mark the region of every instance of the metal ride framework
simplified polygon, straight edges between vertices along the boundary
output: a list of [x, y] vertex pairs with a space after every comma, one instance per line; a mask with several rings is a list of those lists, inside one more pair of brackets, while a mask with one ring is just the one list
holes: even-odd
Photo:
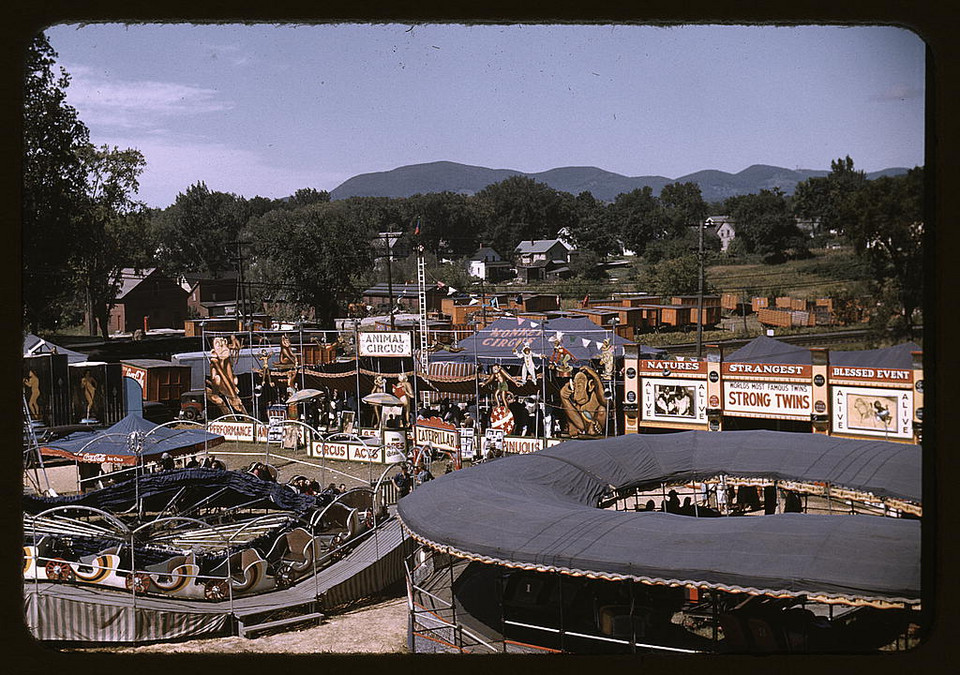
[[[133, 611], [132, 628], [122, 635], [105, 631], [114, 640], [137, 642], [165, 637], [150, 633], [151, 620], [141, 619], [137, 611], [155, 605], [159, 598], [178, 601], [184, 611], [227, 615], [233, 631], [245, 636], [261, 629], [323, 618], [326, 589], [320, 586], [324, 571], [361, 546], [371, 561], [365, 587], [378, 590], [395, 580], [380, 559], [396, 548], [393, 534], [381, 545], [383, 525], [390, 522], [388, 507], [395, 499], [388, 473], [397, 465], [386, 466], [375, 481], [372, 474], [367, 486], [345, 491], [329, 503], [304, 515], [280, 509], [257, 516], [262, 507], [254, 500], [224, 508], [214, 505], [222, 489], [185, 504], [186, 488], [180, 489], [162, 506], [145, 513], [139, 487], [142, 475], [139, 463], [122, 473], [134, 472], [134, 503], [120, 513], [78, 504], [58, 505], [35, 514], [24, 513], [24, 532], [30, 537], [24, 548], [24, 577], [27, 582], [28, 623], [35, 636], [45, 640], [57, 618], [44, 616], [40, 598], [58, 592], [50, 584], [78, 585], [102, 596], [102, 602], [125, 604]], [[330, 534], [328, 520], [340, 518], [336, 513], [358, 498], [368, 505], [355, 530]], [[92, 538], [104, 546], [87, 556], [69, 556], [74, 545]], [[266, 557], [248, 552], [250, 543], [265, 538], [274, 542]], [[300, 550], [283, 552], [281, 542], [297, 531], [303, 532]], [[207, 552], [223, 562], [203, 572], [194, 554]], [[337, 434], [324, 435], [304, 423], [291, 420], [285, 424], [302, 426], [325, 442]], [[166, 562], [149, 564], [148, 557], [156, 558], [158, 548], [171, 553]], [[284, 589], [295, 586], [296, 593], [287, 599]], [[364, 439], [354, 434], [353, 439], [367, 446]], [[290, 462], [311, 463], [285, 456]], [[149, 433], [137, 443], [150, 442]], [[171, 554], [190, 550], [184, 557]], [[342, 590], [335, 597], [344, 600]]]

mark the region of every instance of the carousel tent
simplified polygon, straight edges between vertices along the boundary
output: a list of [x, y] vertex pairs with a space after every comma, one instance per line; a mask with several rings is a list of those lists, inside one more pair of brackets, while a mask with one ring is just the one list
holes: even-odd
[[[787, 480], [841, 486], [859, 493], [919, 503], [921, 498], [921, 452], [897, 443], [853, 440], [767, 431], [687, 432], [661, 435], [629, 435], [594, 441], [571, 441], [534, 453], [513, 456], [443, 476], [424, 484], [398, 502], [399, 516], [415, 538], [463, 557], [535, 570], [643, 581], [658, 584], [691, 584], [703, 587], [771, 594], [826, 596], [864, 602], [917, 602], [920, 597], [920, 520], [904, 518], [792, 513], [754, 517], [699, 518], [660, 512], [626, 512], [595, 508], [601, 496], [631, 486], [659, 489], [662, 483], [674, 484], [720, 475]], [[462, 509], [463, 504], [480, 504], [481, 508]]]
[[142, 450], [139, 455], [145, 462], [159, 459], [164, 452], [174, 456], [198, 452], [222, 443], [225, 437], [196, 428], [178, 429], [162, 427], [135, 415], [129, 415], [105, 430], [75, 432], [54, 442], [39, 446], [41, 453], [46, 456], [62, 457], [83, 462], [124, 464], [133, 465], [137, 463], [137, 455], [131, 447], [131, 434], [138, 432], [143, 434]]
[[[560, 344], [572, 354], [571, 362], [585, 364], [591, 360], [600, 358], [600, 347], [604, 339], [610, 339], [615, 349], [615, 357], [623, 357], [623, 345], [633, 343], [618, 336], [613, 331], [604, 329], [586, 318], [560, 318], [543, 321], [509, 317], [499, 319], [475, 334], [460, 341], [461, 352], [439, 352], [430, 356], [430, 362], [467, 362], [511, 364], [518, 365], [522, 362], [513, 350], [529, 339], [532, 352], [549, 358], [553, 351], [552, 338], [560, 337]], [[666, 354], [663, 350], [641, 346], [641, 358], [661, 358]]]

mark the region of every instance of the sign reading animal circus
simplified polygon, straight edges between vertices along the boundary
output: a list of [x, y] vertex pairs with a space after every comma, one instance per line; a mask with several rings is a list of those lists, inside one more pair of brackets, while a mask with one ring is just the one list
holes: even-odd
[[410, 357], [412, 353], [411, 333], [398, 331], [365, 331], [358, 334], [359, 355], [365, 357]]

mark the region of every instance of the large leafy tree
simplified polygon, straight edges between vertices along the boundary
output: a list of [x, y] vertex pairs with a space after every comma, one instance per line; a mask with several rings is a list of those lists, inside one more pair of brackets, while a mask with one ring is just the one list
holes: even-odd
[[799, 217], [814, 221], [816, 234], [832, 231], [842, 234], [847, 220], [851, 215], [848, 209], [849, 198], [864, 186], [867, 181], [865, 173], [854, 168], [854, 161], [847, 156], [831, 162], [831, 172], [825, 177], [813, 177], [797, 184], [792, 202], [793, 212]]
[[77, 111], [65, 103], [69, 77], [63, 69], [54, 70], [56, 54], [43, 34], [38, 34], [27, 49], [24, 95], [23, 235], [22, 248], [24, 321], [27, 327], [35, 330], [56, 328], [72, 299], [73, 281], [71, 266], [80, 236], [79, 216], [83, 213], [86, 196], [86, 176], [79, 152], [89, 144], [89, 132], [78, 116]]
[[805, 257], [808, 253], [804, 236], [797, 226], [782, 192], [776, 188], [772, 190], [762, 190], [756, 194], [742, 195], [729, 198], [724, 205], [724, 209], [736, 223], [736, 240], [744, 252], [759, 254], [765, 263], [772, 264], [781, 263], [792, 257]]
[[869, 263], [876, 280], [879, 313], [878, 317], [896, 337], [911, 337], [923, 300], [923, 233], [924, 171], [918, 166], [902, 176], [882, 177], [869, 181], [849, 197], [847, 207], [850, 216], [845, 228], [846, 236], [853, 244], [857, 253]]
[[357, 282], [372, 266], [371, 238], [377, 231], [359, 222], [349, 205], [342, 202], [317, 203], [291, 210], [275, 210], [249, 222], [248, 231], [254, 246], [255, 261], [250, 268], [250, 276], [264, 288], [274, 289], [273, 296], [303, 307], [314, 307], [317, 320], [325, 327], [333, 327], [333, 319], [339, 315], [348, 300], [357, 294]]
[[96, 323], [103, 337], [107, 337], [109, 312], [117, 293], [121, 268], [129, 265], [141, 268], [148, 266], [153, 247], [150, 237], [146, 235], [144, 206], [132, 197], [138, 190], [138, 178], [146, 162], [138, 150], [111, 148], [107, 146], [95, 147], [87, 145], [79, 153], [87, 178], [86, 201], [81, 215], [82, 231], [72, 263], [83, 298], [90, 335], [96, 334]]
[[576, 218], [571, 228], [571, 234], [577, 249], [594, 253], [600, 259], [612, 254], [620, 254], [619, 232], [613, 225], [608, 214], [608, 207], [598, 200], [588, 190], [577, 195], [574, 201]]
[[480, 222], [477, 211], [471, 204], [467, 196], [447, 191], [437, 193], [417, 194], [402, 201], [403, 221], [407, 232], [412, 235], [419, 223], [420, 230], [419, 237], [412, 237], [427, 250], [439, 257], [445, 255], [464, 255], [472, 253], [477, 250], [480, 237], [479, 226]]
[[620, 193], [610, 208], [612, 225], [619, 233], [625, 247], [635, 252], [638, 256], [643, 254], [648, 244], [653, 241], [662, 238], [665, 234], [666, 218], [658, 198], [654, 195], [651, 186], [645, 186], [626, 193]]
[[178, 194], [174, 204], [164, 211], [154, 225], [161, 244], [159, 254], [160, 261], [165, 271], [172, 274], [198, 273], [215, 277], [227, 270], [235, 269], [236, 243], [239, 232], [248, 219], [248, 209], [243, 199], [233, 194], [212, 191], [201, 181], [189, 187], [185, 192]]
[[489, 185], [475, 195], [483, 220], [483, 242], [498, 245], [502, 255], [511, 255], [520, 241], [555, 238], [561, 229], [573, 227], [576, 217], [572, 195], [558, 192], [546, 185], [525, 176], [513, 176], [502, 181]]
[[697, 255], [688, 253], [679, 257], [666, 259], [642, 269], [638, 277], [638, 282], [644, 290], [650, 291], [660, 295], [675, 295], [692, 294], [698, 292], [700, 277], [700, 269]]
[[700, 225], [707, 216], [707, 205], [703, 198], [699, 185], [693, 182], [674, 183], [664, 186], [659, 196], [659, 200], [663, 209], [668, 231], [672, 236], [682, 236], [690, 227]]

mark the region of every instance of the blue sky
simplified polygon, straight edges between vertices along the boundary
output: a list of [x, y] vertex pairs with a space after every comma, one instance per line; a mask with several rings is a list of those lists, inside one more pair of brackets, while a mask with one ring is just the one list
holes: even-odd
[[331, 190], [356, 174], [439, 160], [533, 172], [564, 166], [593, 166], [630, 176], [659, 175], [674, 178], [705, 168], [736, 172], [758, 163], [794, 168], [829, 169], [830, 160], [849, 155], [866, 171], [923, 164], [924, 112], [924, 43], [906, 29], [876, 26], [849, 27], [449, 25], [139, 25], [57, 25], [46, 32], [72, 80], [67, 97], [90, 130], [93, 143], [140, 149], [147, 161], [138, 196], [150, 206], [165, 207], [190, 185], [203, 180], [210, 189], [249, 196], [284, 197], [303, 187]]

